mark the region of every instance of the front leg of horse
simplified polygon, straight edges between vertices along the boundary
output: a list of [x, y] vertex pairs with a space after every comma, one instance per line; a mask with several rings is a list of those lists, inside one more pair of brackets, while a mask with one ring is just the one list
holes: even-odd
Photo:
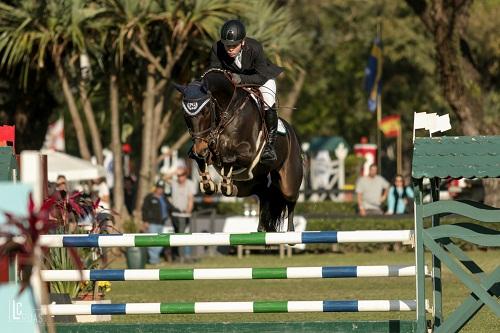
[[[222, 167], [221, 171], [220, 173], [222, 177], [222, 181], [219, 185], [220, 192], [225, 196], [237, 196], [238, 192], [238, 188], [234, 185], [233, 181], [231, 177], [232, 177], [233, 166], [228, 167], [227, 165], [226, 167]], [[226, 175], [225, 170], [229, 170], [228, 171]]]
[[203, 173], [200, 169], [199, 174], [201, 179], [199, 183], [200, 191], [208, 195], [211, 195], [215, 193], [217, 189], [215, 182], [212, 180], [207, 168]]
[[199, 185], [200, 189], [201, 192], [207, 194], [207, 195], [211, 195], [215, 193], [217, 189], [217, 187], [213, 180], [212, 180], [210, 175], [208, 171], [208, 166], [205, 160], [200, 158], [195, 158], [197, 157], [193, 155], [195, 154], [190, 154], [190, 157], [195, 160], [198, 166], [200, 179]]

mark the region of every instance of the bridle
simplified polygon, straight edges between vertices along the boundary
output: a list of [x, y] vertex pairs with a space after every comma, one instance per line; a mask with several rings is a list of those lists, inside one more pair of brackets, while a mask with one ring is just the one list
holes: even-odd
[[209, 147], [213, 147], [219, 136], [225, 128], [235, 117], [238, 112], [243, 109], [249, 99], [249, 94], [247, 96], [235, 111], [231, 114], [229, 111], [237, 95], [237, 86], [232, 82], [230, 73], [221, 69], [210, 69], [201, 76], [201, 81], [208, 73], [215, 72], [220, 72], [224, 74], [226, 78], [233, 86], [233, 92], [230, 100], [225, 109], [220, 104], [210, 91], [207, 93], [208, 97], [203, 97], [196, 99], [183, 99], [182, 103], [184, 110], [189, 117], [194, 117], [199, 114], [200, 111], [208, 105], [211, 109], [209, 111], [211, 115], [210, 126], [203, 130], [196, 132], [188, 125], [188, 130], [193, 140], [200, 140], [206, 142]]
[[210, 111], [211, 118], [210, 123], [210, 127], [201, 131], [195, 132], [192, 127], [188, 125], [188, 130], [193, 140], [199, 139], [205, 141], [206, 141], [206, 134], [212, 131], [216, 126], [217, 122], [215, 108], [215, 99], [212, 98], [210, 92], [207, 98], [189, 99], [185, 99], [182, 101], [182, 105], [185, 112], [188, 117], [196, 117], [207, 105], [210, 107]]

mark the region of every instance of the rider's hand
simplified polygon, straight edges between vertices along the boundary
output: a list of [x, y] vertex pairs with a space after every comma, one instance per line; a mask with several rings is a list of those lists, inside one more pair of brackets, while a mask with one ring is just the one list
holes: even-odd
[[236, 84], [240, 84], [241, 82], [241, 78], [239, 74], [235, 73], [231, 73], [231, 77], [232, 81]]

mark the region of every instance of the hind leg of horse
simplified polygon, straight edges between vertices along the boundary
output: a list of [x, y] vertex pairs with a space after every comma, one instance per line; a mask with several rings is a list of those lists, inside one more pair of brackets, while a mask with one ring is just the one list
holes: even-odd
[[270, 219], [271, 219], [270, 214], [270, 206], [269, 208], [270, 203], [267, 195], [265, 194], [260, 194], [258, 195], [259, 199], [259, 222], [257, 231], [260, 232], [264, 232], [277, 231], [275, 230], [271, 230], [270, 227], [271, 222]]
[[253, 194], [257, 195], [259, 202], [259, 222], [257, 232], [275, 232], [277, 229], [272, 217], [272, 211], [271, 207], [273, 195], [271, 189], [267, 187], [267, 177], [263, 177], [255, 180], [258, 182], [252, 188]]
[[303, 174], [302, 158], [299, 143], [295, 135], [294, 134], [289, 136], [288, 149], [288, 154], [281, 168], [278, 170], [279, 178], [278, 182], [280, 191], [286, 201], [286, 204], [288, 212], [288, 220], [287, 231], [293, 231], [294, 229], [293, 219], [295, 206], [299, 196], [300, 186], [302, 182]]
[[287, 230], [288, 232], [292, 232], [295, 231], [294, 220], [294, 210], [296, 203], [297, 202], [292, 202], [294, 203], [289, 203], [287, 206], [288, 213]]

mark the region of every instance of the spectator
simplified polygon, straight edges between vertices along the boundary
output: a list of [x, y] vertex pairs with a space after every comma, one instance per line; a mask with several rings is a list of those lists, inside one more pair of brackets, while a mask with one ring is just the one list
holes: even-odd
[[129, 214], [132, 215], [133, 213], [136, 197], [136, 189], [135, 184], [132, 178], [130, 177], [125, 177], [124, 180], [124, 199], [126, 208]]
[[414, 198], [414, 192], [410, 186], [405, 186], [403, 176], [398, 174], [395, 178], [393, 185], [389, 189], [387, 197], [387, 210], [386, 214], [390, 215], [395, 214], [403, 214], [407, 213], [411, 210], [409, 206]]
[[47, 193], [48, 197], [51, 197], [56, 194], [57, 190], [57, 184], [55, 182], [51, 182], [49, 181], [47, 185]]
[[389, 184], [382, 176], [378, 175], [378, 168], [376, 164], [372, 164], [369, 169], [368, 175], [360, 177], [357, 181], [356, 185], [357, 201], [360, 216], [373, 215], [380, 215], [384, 213], [381, 208], [381, 204], [386, 200]]
[[58, 175], [56, 181], [56, 191], [64, 191], [64, 193], [63, 198], [67, 192], [68, 193], [67, 179], [66, 178], [64, 175]]
[[[187, 178], [188, 173], [186, 167], [177, 167], [177, 179], [172, 182], [171, 189], [171, 201], [174, 212], [172, 212], [174, 229], [176, 233], [185, 233], [189, 227], [191, 214], [194, 206], [194, 186], [191, 180]], [[187, 247], [183, 247], [179, 249], [180, 262], [184, 262], [185, 258], [189, 258], [191, 249]]]
[[108, 210], [111, 208], [110, 199], [110, 190], [106, 182], [106, 178], [102, 177], [95, 180], [94, 179], [93, 190], [96, 194], [100, 200], [99, 202], [99, 206], [104, 210]]
[[77, 217], [73, 214], [65, 214], [66, 207], [70, 205], [69, 202], [70, 192], [67, 180], [64, 175], [61, 174], [57, 176], [55, 186], [55, 190], [52, 195], [58, 203], [57, 205], [53, 206], [51, 213], [51, 217], [57, 220], [62, 222], [65, 229], [64, 232], [68, 233], [72, 233], [76, 232], [77, 228]]
[[[165, 183], [163, 180], [159, 180], [156, 184], [154, 190], [145, 197], [143, 202], [142, 209], [143, 229], [150, 233], [160, 233], [163, 231], [163, 227], [169, 222], [169, 215], [171, 211], [169, 205], [169, 204], [164, 192]], [[163, 247], [148, 247], [149, 263], [152, 264], [158, 264], [160, 261], [160, 255]]]

